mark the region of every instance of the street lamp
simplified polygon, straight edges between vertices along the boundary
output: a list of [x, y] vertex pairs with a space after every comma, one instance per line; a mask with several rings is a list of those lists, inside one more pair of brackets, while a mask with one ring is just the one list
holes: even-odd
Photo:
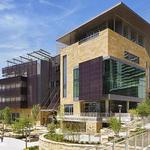
[[119, 120], [121, 123], [121, 115], [122, 105], [118, 105], [119, 115]]

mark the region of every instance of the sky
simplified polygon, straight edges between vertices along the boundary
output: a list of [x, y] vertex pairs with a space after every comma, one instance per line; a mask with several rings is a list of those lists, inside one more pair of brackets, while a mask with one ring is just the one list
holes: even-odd
[[[119, 0], [0, 0], [0, 69], [6, 65], [6, 60], [17, 57], [36, 50], [43, 49], [49, 51], [53, 56], [59, 52], [58, 44], [56, 43], [56, 39], [67, 32], [71, 31], [74, 28], [85, 22], [104, 11], [120, 2]], [[150, 23], [150, 0], [121, 0], [137, 13], [147, 20]], [[1, 70], [0, 75], [1, 77]]]

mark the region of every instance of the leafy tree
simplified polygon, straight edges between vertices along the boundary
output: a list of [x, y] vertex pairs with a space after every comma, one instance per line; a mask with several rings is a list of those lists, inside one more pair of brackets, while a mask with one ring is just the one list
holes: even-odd
[[149, 100], [146, 100], [144, 101], [137, 106], [137, 111], [139, 115], [143, 118], [144, 117], [146, 117], [150, 115], [150, 104]]
[[28, 117], [24, 115], [22, 116], [15, 121], [12, 127], [13, 127], [13, 131], [19, 133], [21, 133], [24, 137], [25, 135], [26, 141], [26, 149], [27, 147], [27, 138], [30, 134], [31, 130], [30, 130], [33, 125], [33, 119], [32, 121], [31, 117]]
[[38, 122], [40, 110], [40, 105], [38, 104], [39, 105], [34, 105], [32, 109], [32, 116], [34, 123], [35, 127], [36, 125], [37, 120]]
[[132, 117], [132, 118], [140, 116], [138, 114], [138, 113], [137, 109], [132, 109], [128, 110], [128, 113], [130, 113]]
[[11, 111], [9, 107], [6, 107], [3, 111], [3, 118], [4, 124], [8, 125], [11, 124]]
[[11, 111], [9, 107], [5, 107], [4, 109], [0, 110], [0, 119], [2, 123], [2, 130], [1, 141], [3, 141], [3, 140], [5, 129], [6, 126], [11, 124]]
[[111, 117], [109, 121], [110, 126], [113, 131], [114, 131], [115, 135], [117, 135], [118, 137], [119, 133], [119, 132], [121, 128], [121, 121], [114, 117]]

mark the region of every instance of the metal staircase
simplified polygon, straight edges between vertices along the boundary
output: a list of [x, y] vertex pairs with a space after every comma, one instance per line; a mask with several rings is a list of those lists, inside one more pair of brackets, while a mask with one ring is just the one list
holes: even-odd
[[41, 110], [54, 111], [56, 111], [60, 103], [60, 91], [59, 87], [55, 87], [52, 91], [51, 94], [49, 91], [48, 96], [48, 97], [44, 99], [42, 103], [41, 104]]

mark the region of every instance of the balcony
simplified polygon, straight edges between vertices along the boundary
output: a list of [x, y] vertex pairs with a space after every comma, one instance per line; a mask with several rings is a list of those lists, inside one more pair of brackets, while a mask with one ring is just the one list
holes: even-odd
[[81, 44], [85, 42], [95, 38], [99, 36], [99, 32], [98, 32], [91, 34], [91, 35], [84, 38], [79, 41], [79, 44]]

